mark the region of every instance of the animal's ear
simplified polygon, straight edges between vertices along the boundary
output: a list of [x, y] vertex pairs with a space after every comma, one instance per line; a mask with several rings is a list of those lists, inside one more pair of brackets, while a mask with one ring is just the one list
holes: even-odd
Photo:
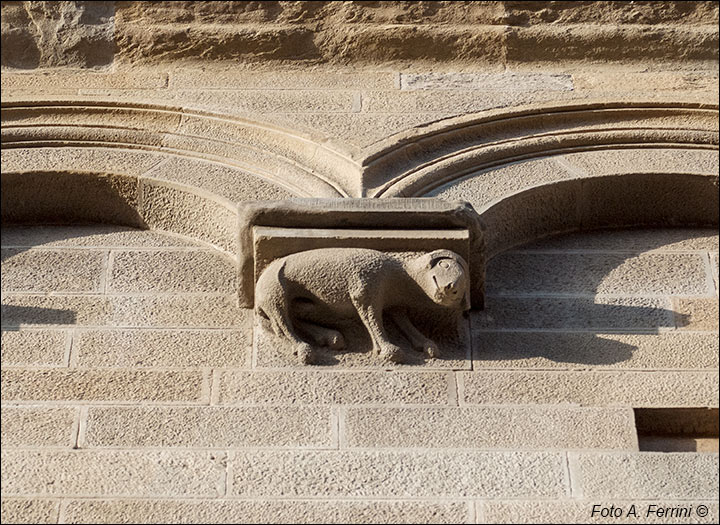
[[445, 259], [451, 259], [459, 262], [459, 256], [454, 252], [447, 250], [442, 249], [440, 250], [436, 250], [427, 254], [428, 260], [427, 264], [427, 268], [433, 268], [440, 260]]

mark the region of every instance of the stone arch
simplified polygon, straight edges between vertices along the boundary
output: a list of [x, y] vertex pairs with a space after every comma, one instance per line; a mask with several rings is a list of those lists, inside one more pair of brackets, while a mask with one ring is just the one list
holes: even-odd
[[[677, 152], [677, 159], [682, 159], [687, 152], [718, 152], [718, 118], [717, 105], [688, 101], [632, 101], [614, 102], [605, 100], [567, 103], [561, 105], [545, 104], [490, 111], [448, 119], [394, 135], [366, 152], [362, 165], [364, 194], [372, 198], [431, 196], [435, 190], [480, 172], [490, 172], [508, 165], [551, 156], [558, 157], [604, 151], [642, 150], [661, 151], [666, 158]], [[525, 187], [538, 185], [531, 177]]]

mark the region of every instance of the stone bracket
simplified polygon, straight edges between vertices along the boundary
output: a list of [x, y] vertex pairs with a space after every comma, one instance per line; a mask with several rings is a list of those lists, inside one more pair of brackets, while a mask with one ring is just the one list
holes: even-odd
[[461, 255], [469, 264], [471, 279], [471, 301], [473, 308], [482, 309], [484, 302], [485, 260], [484, 227], [480, 218], [471, 205], [465, 202], [448, 202], [437, 199], [415, 198], [404, 199], [296, 199], [280, 201], [255, 201], [241, 204], [239, 216], [239, 297], [241, 307], [254, 307], [254, 288], [261, 271], [275, 259], [306, 250], [336, 247], [368, 248], [388, 252], [424, 252], [439, 249], [449, 249]]

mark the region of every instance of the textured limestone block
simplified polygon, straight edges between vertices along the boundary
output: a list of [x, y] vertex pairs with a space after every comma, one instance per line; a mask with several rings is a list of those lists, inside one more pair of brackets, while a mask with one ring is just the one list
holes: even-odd
[[2, 455], [3, 485], [3, 494], [8, 496], [21, 495], [29, 496], [36, 495], [72, 497], [105, 496], [132, 497], [217, 497], [223, 494], [222, 483], [224, 477], [226, 457], [216, 452], [176, 451], [51, 451], [7, 450]]
[[718, 372], [680, 372], [560, 372], [550, 371], [534, 372], [478, 371], [459, 373], [461, 401], [470, 404], [555, 404], [568, 403], [586, 406], [674, 407], [691, 407], [718, 406]]
[[450, 403], [451, 396], [454, 392], [454, 383], [450, 374], [441, 372], [407, 372], [403, 371], [383, 372], [324, 372], [320, 371], [252, 372], [237, 372], [228, 370], [221, 373], [219, 377], [219, 404], [264, 404], [273, 403], [306, 405], [321, 404], [418, 404], [445, 405]]
[[531, 452], [484, 452], [438, 451], [428, 452], [346, 451], [270, 452], [235, 452], [231, 459], [231, 495], [239, 497], [293, 497], [322, 496], [328, 498], [406, 498], [497, 497], [501, 495], [518, 498], [531, 496], [545, 498], [565, 496], [567, 490], [564, 471], [564, 457], [557, 453]]
[[77, 365], [82, 368], [179, 367], [185, 368], [202, 367], [214, 368], [220, 367], [244, 368], [250, 365], [251, 335], [250, 315], [244, 329], [236, 330], [167, 330], [139, 329], [109, 330], [79, 330], [75, 332], [73, 344]]
[[59, 510], [59, 501], [35, 499], [25, 499], [3, 498], [1, 505], [1, 518], [3, 523], [11, 523], [44, 524], [57, 523]]
[[577, 482], [584, 497], [607, 498], [670, 499], [701, 499], [716, 500], [718, 493], [718, 455], [705, 453], [646, 453], [632, 455], [618, 453], [614, 454], [581, 454], [570, 456], [570, 468], [579, 478]]
[[676, 333], [667, 332], [656, 334], [621, 334], [550, 332], [499, 332], [477, 331], [473, 340], [475, 354], [474, 369], [545, 369], [602, 368], [647, 370], [692, 368], [701, 369], [713, 369], [718, 367], [718, 339], [716, 334]]
[[596, 331], [626, 329], [636, 329], [653, 330], [662, 327], [670, 328], [674, 326], [673, 311], [670, 300], [663, 298], [634, 298], [597, 296], [599, 297], [488, 297], [486, 309], [481, 312], [472, 312], [471, 317], [474, 330], [489, 329], [586, 329]]
[[572, 76], [565, 74], [527, 73], [400, 73], [400, 85], [402, 90], [429, 90], [466, 89], [487, 91], [491, 90], [500, 91], [521, 91], [554, 90], [561, 91], [573, 89]]
[[2, 435], [3, 447], [24, 446], [46, 446], [69, 447], [74, 445], [73, 425], [77, 416], [75, 409], [61, 408], [27, 407], [13, 406], [2, 406]]
[[20, 369], [16, 368], [2, 370], [2, 399], [8, 401], [30, 401], [34, 400], [57, 401], [142, 401], [171, 402], [175, 401], [198, 402], [209, 399], [209, 380], [202, 371], [157, 371], [123, 370], [33, 369]]
[[675, 311], [675, 321], [678, 329], [693, 330], [704, 330], [717, 331], [719, 319], [718, 299], [717, 298], [681, 298], [673, 299], [673, 303]]
[[137, 211], [138, 191], [136, 178], [122, 175], [100, 175], [92, 173], [68, 172], [40, 172], [24, 173], [2, 173], [1, 203], [3, 224], [10, 222], [44, 222], [55, 223], [59, 221], [74, 222], [109, 222], [137, 227], [141, 227], [144, 223]]
[[674, 228], [670, 229], [655, 228], [649, 229], [605, 230], [573, 233], [539, 240], [523, 246], [517, 251], [546, 251], [550, 252], [585, 251], [593, 252], [598, 251], [619, 251], [648, 252], [652, 251], [669, 252], [679, 252], [700, 250], [713, 251], [718, 250], [718, 232], [714, 229], [692, 228]]
[[184, 501], [146, 500], [102, 501], [73, 500], [69, 502], [65, 512], [66, 519], [73, 523], [116, 523], [126, 520], [135, 523], [195, 523], [199, 524], [214, 523], [350, 523], [465, 523], [469, 508], [465, 502], [389, 501], [279, 501], [238, 501], [218, 500]]
[[56, 330], [2, 330], [2, 366], [63, 366], [65, 362], [65, 354], [67, 335], [64, 331]]
[[219, 252], [210, 250], [184, 251], [135, 250], [131, 251], [114, 251], [111, 255], [109, 276], [107, 287], [109, 293], [233, 293], [237, 286], [235, 278], [236, 270], [233, 261]]
[[333, 447], [330, 410], [326, 408], [292, 407], [150, 407], [91, 407], [88, 412], [85, 438], [81, 445], [92, 448], [103, 447], [194, 447], [217, 448], [250, 447]]
[[636, 450], [637, 444], [632, 415], [630, 409], [583, 409], [529, 408], [473, 408], [353, 408], [348, 410], [345, 417], [346, 442], [349, 446], [374, 448], [383, 447], [452, 448], [516, 448], [539, 449], [555, 448], [566, 449], [599, 448]]
[[79, 296], [8, 295], [3, 299], [2, 310], [3, 322], [6, 326], [33, 325], [71, 325], [125, 327], [210, 327], [223, 328], [244, 326], [247, 317], [243, 310], [237, 307], [237, 299], [235, 295], [179, 295], [115, 296], [103, 297]]
[[56, 247], [111, 248], [158, 247], [200, 247], [199, 243], [187, 238], [171, 235], [158, 231], [140, 230], [123, 226], [99, 224], [90, 225], [54, 225], [8, 226], [2, 228], [2, 246], [8, 248], [27, 248], [42, 245], [43, 248]]
[[140, 212], [148, 227], [178, 233], [210, 243], [232, 255], [236, 254], [237, 214], [228, 204], [186, 191], [165, 182], [153, 182], [145, 180], [142, 187], [142, 208]]
[[2, 292], [99, 292], [104, 272], [104, 253], [86, 250], [2, 249]]
[[705, 262], [701, 254], [642, 254], [633, 256], [628, 254], [561, 254], [510, 253], [497, 256], [488, 264], [488, 293], [507, 295], [540, 294], [596, 294], [633, 295], [703, 295], [709, 293], [705, 271]]

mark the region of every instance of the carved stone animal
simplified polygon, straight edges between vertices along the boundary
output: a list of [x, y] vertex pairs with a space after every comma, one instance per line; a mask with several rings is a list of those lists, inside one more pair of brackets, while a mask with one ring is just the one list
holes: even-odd
[[326, 346], [333, 350], [343, 349], [345, 345], [342, 333], [327, 326], [339, 319], [359, 318], [369, 334], [375, 353], [385, 360], [398, 362], [402, 360], [403, 350], [390, 342], [383, 320], [383, 313], [389, 315], [415, 349], [435, 358], [439, 352], [438, 346], [419, 331], [408, 318], [407, 309], [425, 303], [435, 307], [439, 306], [455, 310], [459, 313], [470, 309], [468, 264], [457, 254], [448, 250], [439, 250], [424, 254], [405, 262], [386, 253], [370, 249], [348, 248], [329, 248], [300, 252], [273, 261], [261, 274], [256, 285], [256, 312], [276, 335], [289, 341], [294, 346], [294, 352], [303, 363], [313, 363], [315, 349], [298, 335], [298, 331], [308, 336], [318, 346]]

